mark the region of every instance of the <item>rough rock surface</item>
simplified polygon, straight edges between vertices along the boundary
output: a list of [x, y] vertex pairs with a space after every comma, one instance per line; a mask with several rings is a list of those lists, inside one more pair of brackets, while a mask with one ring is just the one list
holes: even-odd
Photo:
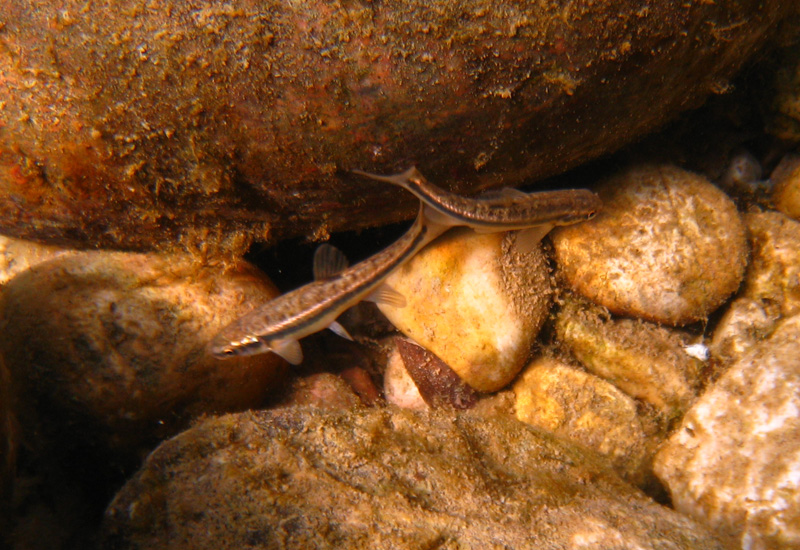
[[794, 7], [784, 0], [732, 0], [560, 2], [489, 0], [406, 0], [395, 2], [323, 2], [168, 0], [155, 4], [143, 0], [35, 2], [31, 0], [7, 0], [0, 18], [0, 231], [13, 236], [89, 246], [153, 247], [182, 241], [241, 251], [252, 239], [273, 241], [296, 234], [322, 238], [327, 232], [375, 225], [413, 216], [415, 201], [398, 190], [358, 181], [342, 172], [354, 168], [386, 173], [416, 164], [434, 181], [459, 192], [516, 183], [555, 173], [628, 143], [727, 86], [727, 81]]
[[103, 548], [118, 550], [139, 548], [180, 549], [258, 548], [262, 549], [339, 548], [346, 549], [495, 548], [582, 549], [586, 548], [723, 550], [718, 542], [690, 520], [660, 506], [622, 482], [587, 451], [581, 451], [510, 419], [420, 413], [393, 409], [369, 409], [356, 413], [323, 413], [308, 409], [284, 409], [211, 418], [165, 443], [150, 455], [141, 471], [123, 487], [107, 510]]
[[681, 426], [656, 457], [655, 470], [670, 491], [675, 508], [718, 530], [719, 534], [734, 541], [737, 547], [753, 550], [780, 550], [800, 547], [800, 316], [795, 316], [782, 323], [770, 337], [748, 351], [701, 397], [684, 418]]
[[0, 299], [0, 350], [13, 379], [16, 408], [29, 440], [53, 439], [59, 448], [85, 445], [128, 452], [175, 433], [187, 420], [199, 414], [240, 410], [262, 404], [284, 363], [273, 354], [236, 359], [226, 364], [206, 354], [206, 345], [217, 330], [258, 303], [274, 297], [277, 291], [266, 277], [244, 263], [237, 269], [201, 266], [186, 256], [94, 251], [65, 254], [24, 271], [4, 286]]
[[720, 190], [703, 177], [671, 165], [644, 165], [630, 167], [606, 181], [597, 190], [603, 201], [603, 209], [594, 219], [579, 225], [557, 228], [552, 234], [558, 264], [565, 277], [576, 291], [616, 313], [675, 326], [703, 319], [723, 303], [738, 287], [744, 274], [748, 252], [745, 228], [733, 202]]

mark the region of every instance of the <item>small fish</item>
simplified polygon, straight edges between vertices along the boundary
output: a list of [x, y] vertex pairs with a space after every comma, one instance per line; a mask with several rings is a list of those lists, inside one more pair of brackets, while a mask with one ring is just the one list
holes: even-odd
[[403, 173], [387, 176], [376, 175], [359, 170], [352, 170], [357, 174], [376, 180], [400, 186], [418, 197], [427, 207], [425, 215], [431, 222], [451, 226], [469, 226], [479, 233], [518, 230], [524, 230], [518, 237], [518, 246], [522, 252], [530, 251], [553, 226], [572, 224], [590, 219], [601, 209], [601, 201], [597, 194], [585, 189], [559, 190], [528, 193], [509, 188], [476, 197], [465, 197], [445, 190], [429, 182], [416, 168], [412, 167]]
[[421, 205], [419, 214], [411, 228], [397, 241], [382, 251], [348, 268], [341, 252], [329, 245], [322, 245], [316, 252], [314, 262], [315, 281], [275, 298], [235, 321], [220, 332], [209, 345], [209, 353], [219, 358], [249, 355], [271, 351], [279, 355], [292, 364], [301, 364], [303, 357], [298, 340], [328, 327], [343, 337], [352, 339], [336, 320], [340, 314], [362, 300], [370, 299], [400, 307], [405, 307], [405, 298], [383, 283], [392, 272], [450, 227], [430, 222], [425, 216]]
[[316, 252], [314, 262], [315, 281], [278, 297], [248, 313], [223, 329], [209, 345], [209, 352], [218, 359], [273, 351], [292, 364], [299, 364], [303, 358], [299, 339], [327, 328], [346, 338], [352, 339], [336, 320], [340, 314], [360, 301], [367, 299], [400, 307], [405, 306], [405, 298], [384, 284], [386, 278], [435, 238], [454, 226], [469, 226], [480, 232], [494, 232], [530, 228], [530, 242], [535, 244], [552, 226], [578, 222], [590, 218], [600, 207], [599, 197], [587, 190], [557, 191], [528, 194], [508, 189], [495, 197], [467, 198], [448, 192], [429, 183], [413, 168], [405, 173], [387, 177], [357, 172], [377, 180], [391, 182], [406, 188], [421, 199], [420, 211], [412, 227], [396, 242], [368, 259], [349, 267], [339, 251], [328, 245], [322, 245]]

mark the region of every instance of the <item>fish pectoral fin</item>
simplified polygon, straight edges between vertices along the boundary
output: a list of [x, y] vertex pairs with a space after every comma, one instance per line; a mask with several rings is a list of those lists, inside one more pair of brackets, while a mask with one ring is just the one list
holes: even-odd
[[299, 365], [303, 360], [303, 353], [300, 345], [297, 340], [286, 340], [272, 347], [272, 351], [293, 365]]
[[324, 243], [318, 247], [314, 254], [313, 265], [314, 280], [328, 279], [337, 275], [348, 267], [349, 263], [345, 255], [337, 248], [327, 243]]
[[533, 226], [519, 231], [516, 236], [515, 247], [520, 254], [527, 254], [535, 250], [543, 237], [547, 235], [553, 227], [552, 223], [543, 225]]
[[327, 327], [332, 331], [339, 336], [348, 340], [353, 341], [355, 340], [342, 325], [336, 321], [334, 321]]
[[394, 307], [401, 308], [406, 307], [407, 301], [404, 295], [384, 283], [365, 299], [380, 304], [390, 305]]

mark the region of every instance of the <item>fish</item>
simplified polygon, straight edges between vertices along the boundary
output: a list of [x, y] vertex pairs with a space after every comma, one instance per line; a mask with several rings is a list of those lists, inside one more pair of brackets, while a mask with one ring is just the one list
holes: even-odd
[[406, 233], [388, 247], [361, 262], [348, 267], [343, 254], [330, 245], [322, 245], [315, 254], [314, 263], [315, 280], [259, 306], [223, 329], [209, 344], [210, 354], [220, 359], [269, 352], [275, 353], [294, 365], [300, 364], [304, 358], [298, 340], [328, 327], [347, 339], [352, 339], [336, 320], [339, 315], [360, 301], [367, 299], [400, 307], [405, 307], [405, 297], [383, 284], [386, 278], [428, 244], [451, 227], [428, 221], [422, 203], [417, 217]]
[[379, 176], [359, 171], [355, 172], [371, 178], [396, 184], [409, 190], [420, 198], [420, 209], [414, 222], [407, 232], [390, 246], [361, 262], [349, 267], [342, 253], [330, 245], [323, 245], [315, 252], [314, 263], [315, 280], [257, 307], [221, 330], [208, 345], [209, 353], [219, 359], [272, 352], [294, 365], [302, 363], [303, 355], [299, 340], [327, 327], [344, 338], [353, 339], [336, 320], [340, 314], [362, 300], [370, 300], [399, 307], [405, 307], [405, 297], [385, 284], [386, 278], [428, 244], [454, 226], [467, 226], [481, 232], [495, 232], [522, 229], [533, 229], [531, 241], [536, 243], [552, 226], [578, 222], [590, 218], [600, 208], [600, 201], [595, 194], [585, 190], [556, 191], [527, 194], [516, 190], [506, 190], [495, 196], [469, 198], [445, 191], [428, 182], [415, 168], [393, 176]]
[[417, 196], [427, 207], [425, 215], [431, 222], [451, 226], [467, 226], [480, 233], [504, 231], [523, 230], [517, 237], [517, 247], [522, 252], [528, 252], [555, 226], [572, 224], [592, 219], [603, 205], [598, 195], [588, 189], [568, 189], [527, 193], [511, 188], [493, 191], [478, 197], [468, 197], [447, 191], [429, 182], [415, 166], [401, 173], [387, 176], [374, 174], [359, 170], [351, 170], [356, 174], [375, 180], [399, 186]]

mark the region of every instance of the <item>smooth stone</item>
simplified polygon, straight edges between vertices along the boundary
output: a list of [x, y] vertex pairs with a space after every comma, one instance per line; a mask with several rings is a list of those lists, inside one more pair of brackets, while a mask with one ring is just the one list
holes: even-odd
[[545, 257], [539, 248], [528, 254], [518, 254], [514, 245], [516, 236], [512, 233], [478, 234], [468, 229], [457, 229], [450, 232], [427, 247], [387, 279], [387, 284], [405, 296], [408, 304], [403, 309], [379, 303], [379, 308], [399, 330], [440, 358], [473, 389], [485, 392], [497, 391], [509, 383], [526, 364], [533, 343], [548, 313], [551, 301], [551, 290], [549, 273]]
[[611, 383], [629, 395], [652, 405], [669, 421], [681, 417], [693, 402], [702, 383], [703, 362], [686, 351], [691, 344], [689, 336], [674, 329], [670, 329], [640, 320], [612, 318], [605, 309], [577, 296], [565, 295], [556, 319], [556, 332], [560, 341], [586, 369]]
[[676, 509], [715, 529], [719, 534], [732, 540], [734, 547], [756, 550], [800, 548], [800, 316], [795, 316], [782, 322], [772, 335], [747, 351], [725, 373], [697, 402], [685, 416], [680, 427], [657, 455], [654, 466], [656, 473], [668, 488]]
[[774, 185], [772, 195], [772, 199], [776, 209], [787, 216], [796, 220], [800, 220], [800, 155], [788, 155], [782, 159], [778, 165], [773, 171], [770, 177]]
[[13, 278], [0, 293], [0, 349], [18, 389], [15, 399], [20, 420], [27, 433], [55, 441], [55, 446], [114, 450], [129, 456], [180, 430], [192, 418], [202, 414], [246, 409], [260, 405], [284, 369], [283, 362], [273, 354], [236, 358], [224, 363], [206, 353], [207, 342], [225, 325], [278, 293], [270, 281], [256, 269], [244, 263], [235, 268], [202, 266], [189, 256], [97, 252], [74, 252], [34, 266]]
[[423, 411], [431, 408], [423, 398], [415, 382], [408, 372], [399, 350], [392, 341], [383, 376], [383, 388], [386, 402], [399, 408]]
[[515, 397], [515, 414], [520, 421], [547, 431], [596, 451], [609, 459], [617, 473], [634, 484], [642, 484], [646, 476], [648, 452], [652, 446], [646, 439], [647, 435], [638, 414], [636, 402], [630, 397], [613, 385], [594, 375], [568, 365], [554, 358], [540, 357], [527, 366], [513, 386]]
[[800, 223], [778, 212], [767, 211], [756, 213], [749, 213], [743, 216], [749, 232], [751, 258], [742, 287], [736, 298], [728, 307], [715, 328], [710, 347], [716, 358], [725, 363], [734, 360], [750, 347], [770, 334], [781, 318], [787, 318], [800, 313]]
[[594, 219], [582, 224], [558, 228], [551, 233], [558, 265], [567, 281], [576, 291], [616, 313], [674, 326], [678, 326], [705, 319], [737, 289], [743, 277], [748, 254], [745, 228], [733, 202], [722, 192], [702, 176], [668, 165], [643, 165], [630, 168], [606, 181], [596, 190], [603, 200], [603, 209]]
[[163, 444], [149, 456], [139, 473], [120, 490], [107, 509], [100, 548], [117, 550], [156, 548], [161, 550], [239, 548], [417, 549], [430, 548], [488, 549], [497, 548], [660, 550], [723, 550], [723, 546], [695, 522], [653, 502], [613, 474], [603, 460], [590, 451], [568, 444], [510, 418], [376, 408], [336, 413], [303, 407], [233, 414], [207, 419]]

